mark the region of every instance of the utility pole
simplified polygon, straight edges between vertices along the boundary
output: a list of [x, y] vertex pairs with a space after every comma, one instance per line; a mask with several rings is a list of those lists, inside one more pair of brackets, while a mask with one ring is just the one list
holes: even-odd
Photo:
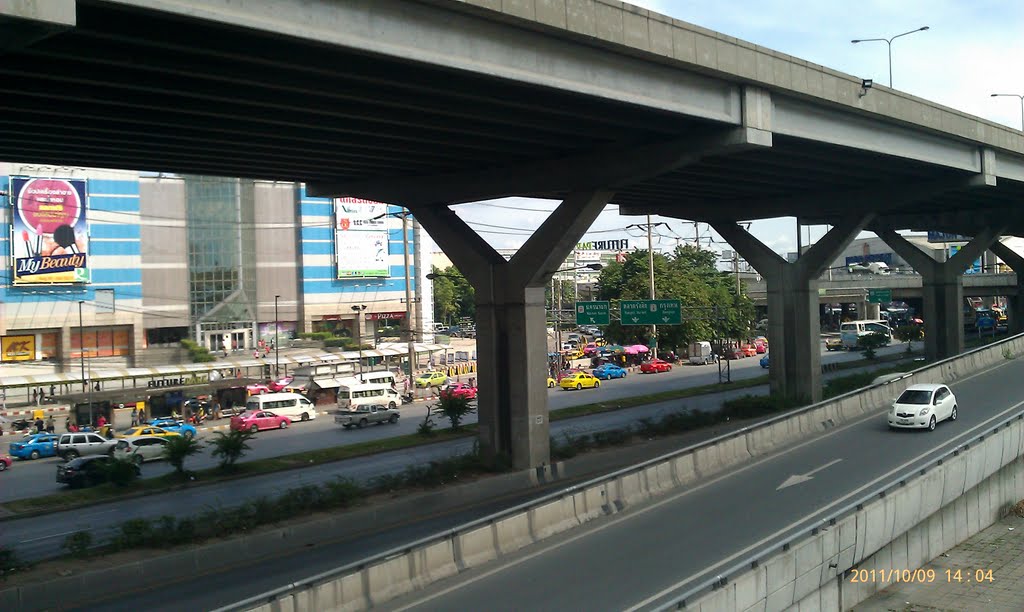
[[94, 422], [91, 380], [86, 380], [85, 361], [85, 350], [84, 327], [83, 321], [82, 308], [84, 301], [78, 301], [80, 323], [79, 327], [80, 337], [80, 350], [81, 372], [82, 381], [86, 388], [87, 392], [87, 399], [89, 407], [89, 425], [92, 426]]
[[[653, 249], [652, 230], [651, 217], [648, 213], [646, 226], [647, 231], [648, 249], [649, 276], [650, 286], [650, 299], [655, 300], [655, 283], [654, 266]], [[653, 342], [652, 353], [652, 358], [657, 358], [657, 325], [651, 325], [651, 337]]]
[[404, 266], [405, 300], [406, 304], [405, 325], [407, 337], [407, 345], [409, 365], [408, 377], [413, 378], [417, 358], [412, 323], [412, 306], [410, 266], [410, 253], [408, 237], [408, 212], [404, 207], [401, 214], [402, 223]]
[[[558, 356], [557, 371], [556, 380], [561, 381], [562, 363], [562, 341], [560, 320], [562, 304], [561, 288], [560, 279], [557, 278], [558, 272], [556, 272], [556, 276], [554, 280], [557, 291], [557, 298], [552, 298], [557, 300], [557, 304], [555, 312], [556, 352]], [[561, 272], [561, 265], [558, 271]]]
[[739, 298], [741, 292], [741, 288], [739, 270], [739, 261], [738, 252], [734, 248], [733, 253], [733, 263], [736, 285], [736, 290], [737, 298]]

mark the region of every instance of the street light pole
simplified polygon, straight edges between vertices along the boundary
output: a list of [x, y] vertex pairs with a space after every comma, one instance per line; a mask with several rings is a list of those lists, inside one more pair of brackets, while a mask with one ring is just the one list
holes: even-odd
[[[650, 300], [655, 300], [655, 284], [654, 265], [653, 250], [652, 231], [651, 216], [647, 214], [647, 225], [648, 255], [649, 270], [650, 294]], [[657, 358], [657, 325], [651, 325], [651, 335], [654, 345], [652, 348], [652, 358]]]
[[889, 86], [891, 89], [893, 85], [892, 72], [892, 63], [891, 42], [897, 38], [918, 32], [928, 30], [930, 26], [924, 26], [917, 29], [902, 33], [889, 38], [854, 39], [850, 42], [854, 44], [865, 42], [885, 42], [888, 47]]
[[92, 426], [94, 421], [91, 381], [86, 379], [85, 368], [85, 356], [84, 327], [82, 309], [84, 301], [78, 301], [80, 323], [79, 327], [80, 337], [80, 350], [81, 372], [82, 381], [86, 388], [87, 392], [87, 399], [89, 407], [89, 425]]
[[356, 312], [357, 317], [356, 319], [358, 351], [359, 351], [359, 372], [360, 380], [362, 380], [362, 372], [363, 374], [362, 361], [363, 357], [362, 352], [362, 320], [363, 312], [368, 307], [365, 305], [351, 305], [352, 310]]
[[279, 308], [279, 301], [280, 295], [274, 295], [275, 303], [275, 331], [274, 335], [275, 355], [275, 380], [280, 377], [279, 354]]
[[407, 336], [407, 345], [409, 365], [409, 371], [408, 375], [411, 379], [414, 375], [414, 369], [417, 357], [416, 358], [415, 342], [412, 325], [412, 299], [411, 295], [410, 254], [408, 235], [408, 216], [409, 212], [404, 209], [401, 214], [402, 222], [403, 250], [404, 260], [404, 277], [406, 310], [405, 317], [405, 325]]
[[1007, 94], [993, 93], [990, 97], [1015, 97], [1020, 100], [1021, 108], [1021, 130], [1024, 131], [1024, 95], [1020, 94]]

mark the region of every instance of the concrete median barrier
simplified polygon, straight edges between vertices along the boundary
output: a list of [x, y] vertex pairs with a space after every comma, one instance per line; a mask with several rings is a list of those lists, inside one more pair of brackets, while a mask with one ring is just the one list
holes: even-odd
[[413, 585], [409, 554], [403, 554], [394, 558], [369, 566], [364, 570], [367, 588], [366, 594], [371, 604], [376, 606], [407, 593], [413, 590]]
[[586, 488], [584, 491], [574, 494], [574, 505], [578, 521], [583, 524], [599, 517], [607, 513], [614, 512], [614, 506], [609, 504], [605, 485], [601, 484]]
[[639, 472], [621, 475], [616, 482], [616, 498], [612, 501], [619, 501], [626, 507], [638, 505], [647, 500], [649, 496]]
[[330, 610], [338, 612], [353, 612], [370, 608], [370, 603], [365, 596], [363, 581], [363, 572], [358, 572], [315, 585], [311, 590], [311, 596], [307, 610]]
[[533, 538], [538, 541], [580, 525], [577, 515], [573, 496], [568, 496], [529, 510], [529, 521]]
[[530, 529], [528, 515], [524, 512], [495, 522], [494, 526], [498, 550], [503, 554], [508, 554], [516, 551], [532, 543], [533, 539]]
[[676, 484], [673, 477], [672, 466], [670, 462], [662, 462], [644, 469], [644, 477], [646, 481], [647, 488], [651, 495], [659, 495], [674, 488]]
[[412, 580], [415, 588], [421, 588], [435, 581], [443, 579], [458, 573], [458, 568], [455, 561], [455, 552], [452, 540], [445, 539], [414, 550], [409, 554], [412, 559]]
[[670, 460], [675, 480], [679, 486], [683, 486], [687, 485], [697, 480], [698, 478], [694, 462], [694, 458], [692, 454], [684, 454], [676, 457]]
[[497, 558], [497, 553], [493, 525], [485, 525], [460, 534], [456, 538], [456, 561], [461, 571], [462, 570], [478, 566]]

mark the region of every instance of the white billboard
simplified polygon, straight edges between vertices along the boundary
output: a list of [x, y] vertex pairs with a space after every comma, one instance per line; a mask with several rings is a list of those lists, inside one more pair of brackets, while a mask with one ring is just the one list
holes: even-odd
[[337, 198], [335, 202], [335, 248], [337, 268], [337, 277], [341, 279], [362, 278], [389, 278], [389, 259], [388, 208], [387, 204], [356, 198]]

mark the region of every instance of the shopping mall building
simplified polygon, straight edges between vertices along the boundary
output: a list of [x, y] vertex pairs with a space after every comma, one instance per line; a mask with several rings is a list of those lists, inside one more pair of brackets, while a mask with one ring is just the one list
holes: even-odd
[[419, 264], [421, 231], [411, 218], [403, 241], [401, 207], [356, 200], [306, 197], [303, 185], [291, 183], [0, 163], [1, 220], [8, 230], [0, 234], [0, 266], [4, 274], [0, 298], [0, 333], [3, 337], [2, 360], [56, 365], [64, 371], [76, 366], [84, 349], [85, 358], [139, 366], [148, 347], [176, 345], [187, 337], [214, 351], [250, 351], [279, 337], [283, 340], [303, 331], [333, 331], [370, 341], [383, 328], [399, 325], [407, 315], [406, 281], [411, 289], [411, 320], [414, 331], [429, 327], [431, 306], [415, 294], [427, 271]]

